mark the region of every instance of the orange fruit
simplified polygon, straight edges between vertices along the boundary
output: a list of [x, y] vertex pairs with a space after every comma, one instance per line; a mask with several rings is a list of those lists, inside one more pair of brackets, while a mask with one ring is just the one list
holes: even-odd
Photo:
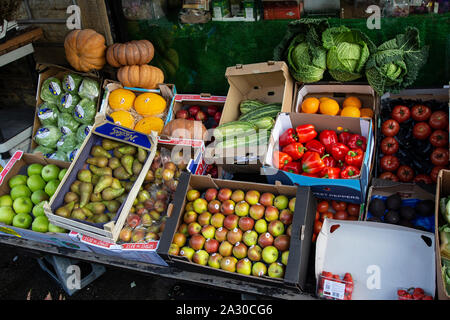
[[164, 123], [162, 119], [158, 117], [148, 116], [150, 117], [145, 117], [142, 119], [135, 125], [134, 130], [144, 133], [148, 135], [153, 131], [157, 131], [158, 135], [162, 132], [164, 125]]
[[361, 108], [362, 104], [359, 98], [352, 96], [348, 96], [343, 102], [343, 108], [350, 107], [355, 107], [359, 109]]
[[109, 96], [108, 102], [110, 107], [114, 110], [124, 110], [126, 111], [131, 109], [135, 100], [136, 96], [132, 91], [126, 89], [120, 88], [111, 92]]
[[329, 99], [324, 100], [321, 102], [319, 107], [320, 109], [320, 113], [328, 115], [337, 115], [339, 111], [339, 105], [335, 100], [331, 99], [327, 98]]
[[114, 122], [114, 123], [128, 128], [133, 129], [134, 125], [134, 118], [132, 114], [126, 111], [121, 110], [111, 113], [110, 115]]
[[322, 103], [324, 101], [331, 98], [326, 97], [322, 97], [320, 98], [319, 99], [320, 103]]
[[320, 103], [319, 99], [318, 99], [314, 97], [308, 97], [310, 98], [306, 98], [302, 103], [301, 107], [301, 111], [305, 113], [317, 113]]
[[360, 110], [356, 107], [346, 107], [342, 109], [341, 116], [350, 117], [360, 117]]
[[141, 115], [145, 117], [146, 116], [152, 116], [161, 114], [165, 111], [166, 107], [166, 101], [163, 97], [158, 94], [154, 93], [143, 93], [136, 98], [134, 102], [134, 107], [136, 111]]
[[369, 108], [361, 108], [360, 111], [360, 116], [362, 117], [373, 118], [374, 114], [373, 110]]

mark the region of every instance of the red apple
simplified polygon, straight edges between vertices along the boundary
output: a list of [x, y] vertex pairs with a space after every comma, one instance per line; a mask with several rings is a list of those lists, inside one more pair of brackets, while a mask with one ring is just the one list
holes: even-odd
[[217, 197], [218, 200], [223, 202], [230, 199], [232, 194], [232, 190], [228, 188], [223, 188], [219, 190]]
[[201, 230], [201, 234], [207, 239], [211, 239], [214, 238], [216, 229], [211, 225], [205, 225]]
[[271, 193], [263, 193], [260, 198], [259, 201], [259, 203], [266, 207], [268, 206], [272, 206], [275, 198], [275, 195]]
[[193, 222], [188, 225], [188, 234], [192, 236], [200, 233], [202, 228], [200, 224], [196, 222]]
[[233, 246], [230, 242], [226, 241], [223, 241], [220, 245], [218, 251], [219, 249], [219, 254], [223, 256], [224, 257], [231, 256], [232, 252]]
[[231, 197], [231, 201], [232, 200], [236, 203], [238, 203], [244, 200], [245, 198], [245, 194], [243, 190], [236, 190], [232, 193]]
[[262, 256], [262, 248], [257, 245], [254, 245], [250, 246], [247, 252], [247, 255], [250, 260], [256, 262], [261, 260]]
[[202, 109], [198, 106], [194, 106], [196, 105], [189, 107], [189, 110], [188, 108], [189, 114], [193, 117], [197, 116], [195, 115]]
[[195, 119], [198, 121], [205, 121], [207, 118], [207, 114], [204, 112], [200, 110], [200, 112], [199, 110], [195, 116]]
[[220, 267], [220, 262], [223, 257], [218, 253], [215, 252], [211, 254], [208, 261], [208, 266], [212, 267], [213, 268], [219, 269]]
[[209, 212], [213, 214], [218, 213], [220, 212], [221, 202], [217, 200], [213, 200], [208, 203], [208, 207], [207, 208]]
[[227, 271], [231, 272], [235, 272], [236, 270], [237, 259], [235, 257], [227, 256], [228, 257], [225, 257], [221, 260], [220, 265], [221, 269]]
[[192, 249], [196, 250], [200, 250], [202, 249], [204, 245], [206, 240], [203, 236], [199, 234], [196, 234], [192, 236], [189, 241], [189, 245]]
[[136, 214], [130, 213], [127, 217], [127, 224], [132, 228], [133, 228], [137, 227], [140, 223], [141, 222], [141, 218]]
[[258, 236], [257, 232], [253, 230], [247, 230], [247, 231], [243, 233], [243, 237], [242, 240], [247, 246], [251, 246], [257, 244]]
[[195, 263], [202, 265], [206, 265], [208, 261], [209, 257], [209, 254], [204, 250], [199, 250], [195, 252], [192, 258], [192, 261]]
[[224, 227], [228, 229], [228, 230], [232, 230], [236, 228], [238, 226], [239, 218], [238, 216], [234, 215], [230, 215], [226, 216], [223, 223]]
[[252, 230], [254, 226], [255, 221], [252, 218], [248, 217], [241, 217], [239, 220], [238, 225], [241, 230], [245, 232], [245, 231]]
[[205, 194], [204, 199], [209, 202], [216, 199], [218, 192], [218, 190], [214, 188], [210, 188], [206, 190]]
[[225, 217], [224, 215], [220, 213], [217, 213], [213, 215], [210, 220], [210, 224], [217, 228], [219, 228], [223, 226], [223, 224]]
[[275, 237], [276, 237], [283, 234], [285, 230], [284, 224], [280, 221], [278, 220], [274, 220], [270, 222], [268, 228], [268, 232], [274, 236]]
[[273, 244], [274, 240], [273, 236], [268, 232], [261, 234], [258, 239], [258, 245], [262, 248], [266, 248], [264, 247], [270, 246]]
[[225, 215], [230, 215], [234, 213], [235, 211], [235, 205], [234, 201], [230, 200], [225, 200], [222, 204], [220, 210], [221, 213]]
[[183, 221], [187, 224], [189, 224], [196, 221], [197, 219], [197, 213], [193, 211], [189, 211], [185, 213], [183, 217]]
[[216, 230], [215, 235], [215, 239], [220, 242], [226, 240], [228, 231], [227, 229], [223, 227], [220, 227]]
[[215, 239], [208, 239], [205, 241], [204, 248], [209, 254], [214, 253], [218, 251], [219, 247], [219, 242]]
[[170, 246], [169, 251], [168, 249], [168, 254], [171, 255], [178, 255], [180, 251], [180, 247], [177, 247], [179, 246], [173, 243]]
[[227, 241], [231, 243], [232, 244], [236, 244], [237, 242], [241, 242], [243, 236], [243, 232], [240, 229], [236, 228], [227, 232]]
[[248, 190], [245, 196], [245, 201], [249, 203], [249, 205], [254, 205], [258, 203], [260, 198], [260, 194], [258, 191], [254, 190]]
[[124, 227], [121, 231], [119, 235], [120, 240], [124, 242], [129, 242], [131, 240], [132, 234], [132, 228], [128, 227]]
[[190, 117], [186, 120], [195, 121], [195, 118], [191, 117]]
[[292, 223], [291, 225], [289, 225], [286, 231], [286, 234], [289, 236], [291, 236], [292, 227]]
[[254, 220], [258, 220], [264, 217], [265, 209], [265, 208], [263, 205], [259, 204], [255, 204], [250, 207], [249, 212], [250, 217], [254, 219]]
[[268, 222], [276, 220], [279, 218], [279, 211], [276, 207], [272, 206], [267, 206], [265, 210], [265, 218]]
[[185, 223], [184, 223], [180, 225], [178, 229], [178, 232], [184, 234], [186, 237], [188, 234], [188, 225]]
[[181, 109], [176, 112], [176, 119], [187, 119], [189, 116], [189, 114], [187, 110], [186, 110]]
[[181, 233], [175, 233], [172, 243], [176, 244], [179, 248], [183, 247], [185, 245], [186, 241], [186, 235], [185, 235]]
[[287, 235], [281, 235], [277, 237], [276, 237], [273, 243], [273, 244], [278, 250], [283, 252], [289, 249], [290, 243], [290, 237]]
[[246, 257], [247, 255], [247, 247], [244, 243], [238, 242], [234, 245], [232, 252], [234, 256], [238, 259], [242, 259]]
[[207, 106], [207, 113], [210, 117], [214, 117], [214, 116], [217, 112], [218, 111], [218, 107], [214, 105], [211, 105]]
[[279, 219], [282, 223], [286, 225], [290, 225], [291, 224], [293, 219], [293, 215], [291, 211], [288, 209], [284, 209], [280, 212]]
[[202, 226], [204, 226], [210, 224], [210, 221], [212, 214], [206, 211], [198, 216], [197, 222]]
[[200, 192], [198, 190], [192, 189], [187, 192], [186, 198], [189, 202], [193, 202], [194, 201], [200, 197]]
[[235, 207], [235, 211], [236, 215], [240, 216], [241, 217], [247, 216], [249, 212], [249, 209], [250, 207], [248, 203], [244, 201], [240, 201], [242, 202], [237, 203]]
[[214, 119], [216, 123], [219, 123], [222, 115], [222, 112], [218, 111], [214, 116]]

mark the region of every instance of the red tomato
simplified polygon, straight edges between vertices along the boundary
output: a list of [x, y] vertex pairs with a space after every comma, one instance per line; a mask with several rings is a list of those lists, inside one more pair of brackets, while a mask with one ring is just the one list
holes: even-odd
[[398, 122], [401, 123], [409, 119], [411, 115], [410, 109], [406, 106], [401, 105], [396, 105], [392, 111], [391, 116], [391, 117]]
[[320, 219], [323, 222], [325, 218], [333, 219], [334, 218], [334, 214], [331, 212], [327, 211], [327, 212], [322, 213]]
[[324, 200], [318, 203], [317, 210], [320, 213], [327, 212], [329, 208], [329, 204], [328, 201]]
[[448, 164], [449, 162], [449, 150], [444, 148], [436, 148], [432, 153], [430, 156], [430, 159], [434, 166], [444, 166]]
[[403, 165], [399, 167], [397, 171], [397, 175], [400, 181], [403, 182], [409, 182], [413, 181], [414, 175], [414, 171], [411, 167], [406, 165]]
[[396, 182], [400, 181], [399, 180], [397, 176], [392, 172], [384, 172], [378, 177], [381, 179], [390, 180]]
[[338, 220], [346, 220], [348, 218], [348, 214], [347, 211], [345, 211], [341, 210], [343, 211], [338, 211], [334, 214], [334, 218]]
[[394, 154], [398, 151], [399, 147], [399, 144], [397, 140], [393, 137], [385, 137], [381, 142], [381, 149], [383, 154], [386, 155], [390, 155]]
[[426, 106], [422, 105], [416, 105], [412, 107], [411, 112], [411, 117], [416, 121], [424, 121], [428, 120], [432, 113], [430, 108]]
[[447, 168], [444, 166], [435, 166], [432, 170], [430, 174], [430, 177], [435, 184], [437, 181], [438, 174], [440, 170], [445, 169]]
[[391, 155], [385, 155], [380, 159], [381, 165], [381, 169], [382, 167], [383, 171], [392, 171], [390, 172], [397, 170], [400, 165], [399, 159], [395, 156]]
[[416, 139], [423, 140], [427, 139], [431, 134], [432, 130], [428, 123], [424, 122], [420, 122], [416, 124], [415, 124], [413, 128], [413, 135]]
[[317, 234], [319, 233], [321, 229], [323, 224], [320, 220], [316, 220], [314, 224], [314, 227], [313, 231], [316, 235]]
[[348, 215], [350, 216], [354, 216], [358, 217], [360, 212], [360, 205], [354, 204], [348, 204], [347, 209]]
[[383, 135], [388, 136], [394, 136], [398, 133], [400, 129], [400, 125], [399, 124], [396, 120], [392, 119], [389, 119], [384, 122], [381, 127]]
[[425, 174], [420, 174], [416, 176], [415, 177], [413, 181], [415, 183], [422, 182], [426, 184], [431, 184], [432, 182], [432, 180], [430, 176]]
[[448, 113], [447, 113], [443, 111], [436, 111], [431, 114], [428, 124], [434, 129], [444, 129], [448, 128], [449, 122], [449, 118]]
[[448, 145], [448, 132], [439, 129], [434, 131], [433, 132], [429, 139], [431, 144], [435, 147], [444, 147]]
[[346, 210], [347, 206], [347, 203], [342, 201], [337, 201], [333, 200], [332, 202], [332, 206], [333, 208], [336, 212], [338, 211], [342, 211]]

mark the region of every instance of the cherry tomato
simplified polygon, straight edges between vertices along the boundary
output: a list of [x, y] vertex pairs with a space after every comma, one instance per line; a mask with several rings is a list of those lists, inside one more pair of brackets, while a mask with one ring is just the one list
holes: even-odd
[[448, 128], [449, 122], [449, 117], [447, 113], [443, 111], [436, 111], [432, 113], [428, 122], [430, 126], [434, 129], [444, 129]]
[[426, 106], [422, 105], [416, 105], [412, 107], [411, 112], [411, 117], [416, 121], [427, 121], [431, 115], [432, 113], [430, 108]]
[[399, 144], [397, 140], [393, 137], [385, 137], [381, 142], [381, 150], [384, 155], [390, 155], [394, 154], [398, 151], [399, 147]]
[[428, 123], [424, 122], [420, 122], [416, 124], [415, 124], [413, 128], [413, 135], [416, 139], [423, 140], [427, 139], [431, 134], [432, 130]]
[[414, 171], [411, 167], [406, 165], [403, 165], [399, 167], [397, 171], [397, 175], [400, 181], [403, 182], [409, 182], [413, 181], [414, 175]]
[[332, 207], [336, 212], [339, 211], [345, 211], [347, 207], [347, 203], [342, 201], [337, 201], [333, 200], [332, 203]]
[[383, 123], [381, 128], [382, 130], [382, 134], [386, 136], [394, 136], [398, 133], [400, 129], [400, 125], [399, 124], [396, 120], [392, 119], [388, 119], [390, 120], [387, 120]]
[[437, 179], [439, 171], [446, 168], [445, 166], [435, 166], [432, 170], [430, 174], [430, 177], [435, 184], [437, 181]]
[[436, 148], [432, 153], [430, 156], [430, 159], [434, 166], [444, 166], [448, 164], [449, 162], [449, 150], [444, 148]]
[[337, 211], [334, 216], [335, 219], [340, 220], [345, 220], [348, 218], [348, 214], [347, 211]]
[[381, 179], [390, 180], [396, 182], [400, 181], [399, 180], [397, 176], [392, 172], [384, 172], [378, 177]]
[[320, 219], [320, 215], [319, 211], [316, 211], [316, 213], [315, 220], [319, 220]]
[[410, 118], [411, 114], [410, 109], [406, 106], [401, 105], [397, 105], [397, 107], [396, 105], [392, 111], [391, 116], [391, 117], [399, 123], [400, 123], [404, 122]]
[[431, 144], [435, 147], [444, 147], [448, 145], [448, 132], [447, 132], [443, 130], [439, 129], [432, 132], [434, 133], [431, 134], [429, 139]]
[[320, 201], [317, 206], [317, 211], [320, 213], [327, 212], [329, 208], [329, 204], [328, 201], [324, 200], [322, 201]]
[[432, 180], [430, 176], [425, 174], [419, 174], [414, 178], [413, 182], [416, 183], [422, 182], [426, 184], [431, 184], [432, 182]]
[[314, 224], [314, 227], [313, 231], [316, 235], [317, 234], [319, 233], [321, 229], [323, 224], [320, 220], [316, 220]]
[[354, 216], [359, 217], [360, 209], [360, 205], [354, 204], [348, 204], [347, 209], [348, 215], [350, 216]]
[[380, 159], [381, 165], [381, 169], [382, 167], [383, 171], [396, 171], [400, 165], [399, 159], [395, 156], [391, 155], [385, 155]]
[[334, 214], [331, 212], [327, 211], [327, 212], [322, 213], [320, 219], [323, 222], [325, 218], [333, 219], [334, 218]]

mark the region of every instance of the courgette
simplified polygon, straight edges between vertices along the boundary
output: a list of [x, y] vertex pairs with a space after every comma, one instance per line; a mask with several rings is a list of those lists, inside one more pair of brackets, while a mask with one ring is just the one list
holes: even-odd
[[241, 114], [245, 114], [251, 111], [264, 106], [265, 104], [257, 100], [243, 100], [240, 104], [240, 110]]
[[281, 104], [270, 104], [272, 105], [267, 105], [265, 106], [249, 112], [243, 115], [239, 118], [239, 121], [244, 121], [255, 120], [259, 118], [270, 117], [275, 118], [277, 115], [281, 110]]
[[256, 132], [259, 128], [257, 126], [250, 122], [242, 121], [232, 121], [234, 122], [229, 122], [222, 125], [214, 129], [214, 135], [216, 139], [221, 140], [224, 136], [231, 135], [249, 135]]

